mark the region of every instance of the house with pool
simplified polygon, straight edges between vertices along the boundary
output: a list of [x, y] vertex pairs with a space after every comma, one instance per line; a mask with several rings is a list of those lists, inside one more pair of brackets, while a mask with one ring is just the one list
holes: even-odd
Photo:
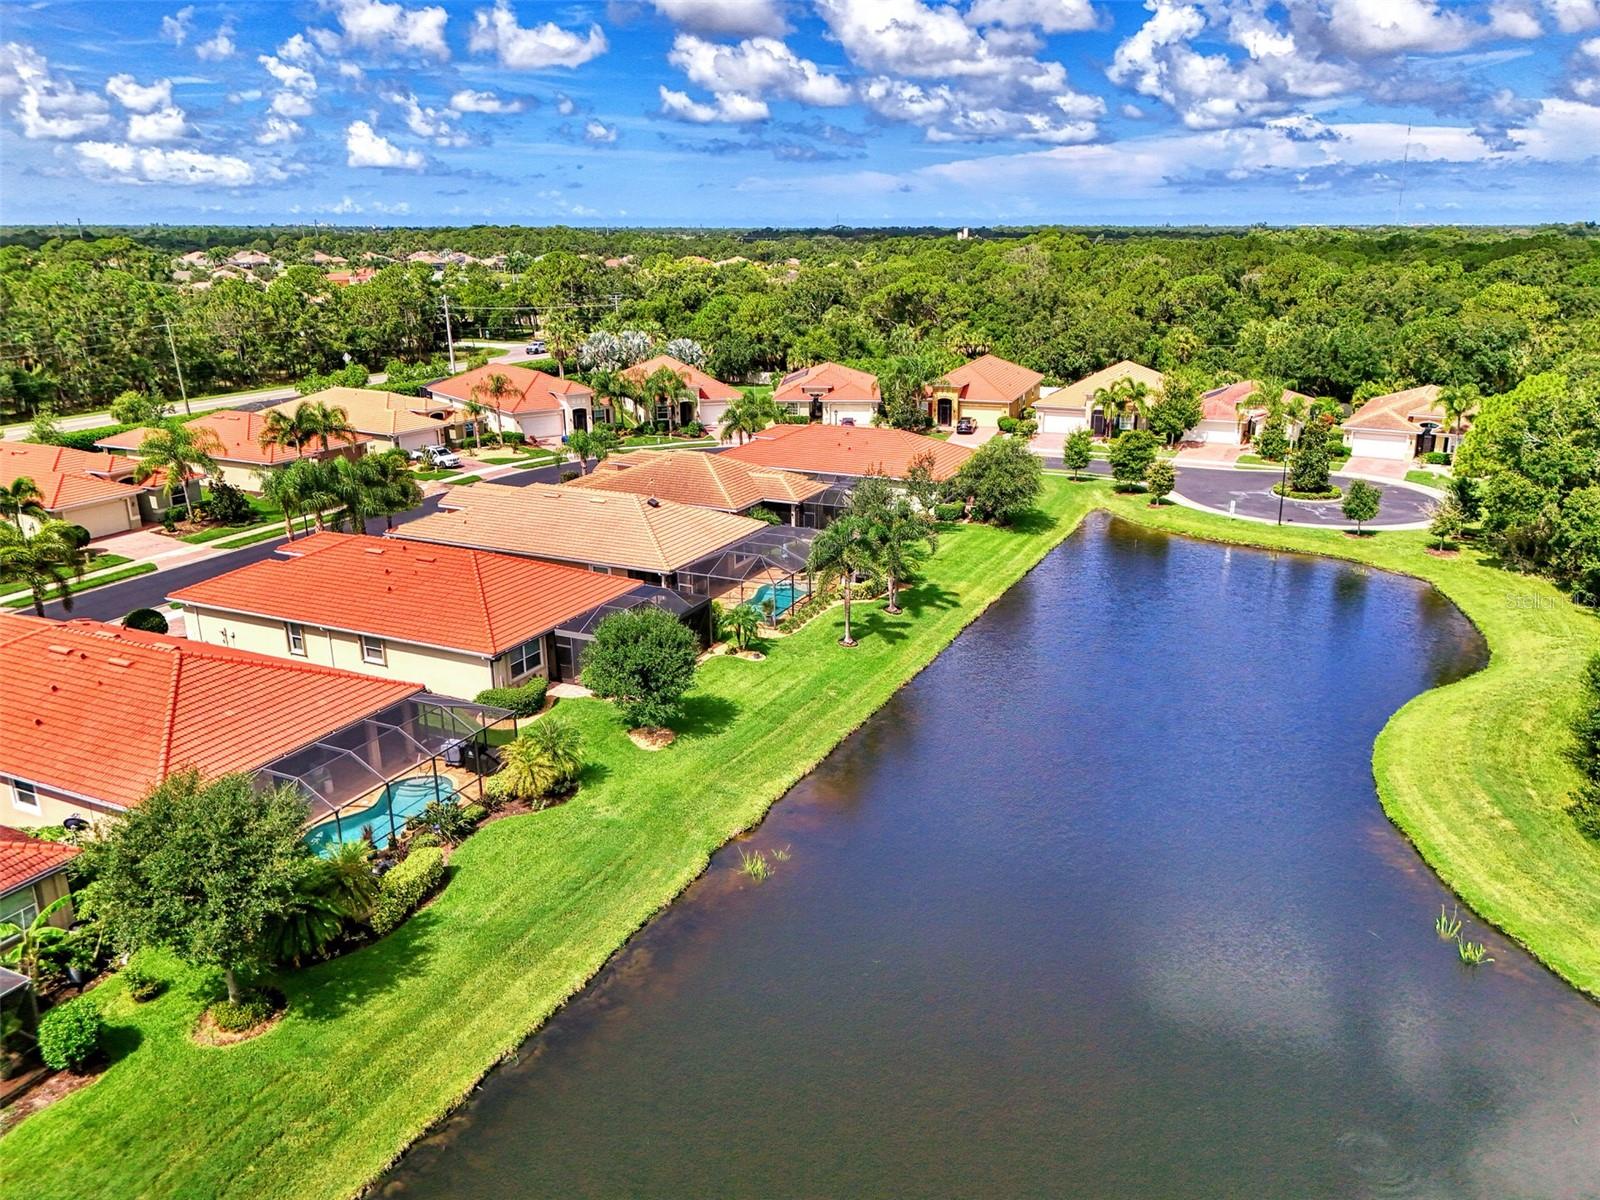
[[397, 680], [416, 680], [436, 694], [470, 700], [485, 689], [519, 685], [551, 674], [557, 631], [601, 606], [612, 605], [641, 586], [628, 578], [487, 550], [353, 534], [322, 532], [283, 544], [275, 556], [176, 590], [168, 599], [184, 605], [186, 633], [192, 639]]
[[[629, 579], [656, 589], [649, 601], [675, 611], [707, 644], [711, 639], [710, 602], [772, 604], [774, 620], [811, 589], [805, 566], [813, 531], [633, 492], [537, 483], [519, 486], [484, 483], [447, 492], [437, 512], [395, 528], [388, 537], [441, 545], [462, 546], [527, 557]], [[556, 678], [568, 666], [558, 661]]]
[[493, 746], [513, 732], [515, 722], [504, 711], [431, 694], [420, 685], [100, 622], [0, 614], [0, 678], [5, 679], [5, 702], [0, 705], [0, 826], [31, 827], [107, 819], [132, 810], [168, 775], [191, 768], [207, 778], [239, 771], [251, 775], [259, 787], [291, 786], [306, 800], [308, 840], [318, 843], [358, 836], [369, 825], [379, 845], [393, 837], [406, 818], [434, 798], [480, 799], [483, 775], [495, 769]]

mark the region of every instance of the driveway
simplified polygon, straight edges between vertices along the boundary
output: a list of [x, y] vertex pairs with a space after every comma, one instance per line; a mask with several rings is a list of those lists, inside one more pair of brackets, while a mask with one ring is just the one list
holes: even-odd
[[1344, 473], [1363, 478], [1403, 480], [1412, 466], [1412, 462], [1359, 456], [1351, 456], [1342, 469]]
[[1174, 457], [1174, 465], [1180, 467], [1189, 465], [1198, 466], [1232, 466], [1249, 447], [1236, 444], [1214, 443], [1191, 443], [1183, 446]]
[[948, 440], [948, 444], [971, 448], [975, 448], [990, 440], [1000, 432], [997, 428], [992, 426], [978, 426], [973, 434], [952, 433]]

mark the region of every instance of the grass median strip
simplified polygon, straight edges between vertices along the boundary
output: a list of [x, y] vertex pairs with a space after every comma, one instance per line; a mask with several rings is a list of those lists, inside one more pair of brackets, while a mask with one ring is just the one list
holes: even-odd
[[[99, 575], [91, 576], [69, 584], [67, 590], [72, 596], [100, 586], [114, 583], [156, 571], [158, 567], [156, 563], [145, 562]], [[18, 609], [30, 607], [33, 603], [31, 595], [26, 595], [0, 602], [5, 608]], [[47, 602], [57, 598], [52, 588], [52, 593]]]

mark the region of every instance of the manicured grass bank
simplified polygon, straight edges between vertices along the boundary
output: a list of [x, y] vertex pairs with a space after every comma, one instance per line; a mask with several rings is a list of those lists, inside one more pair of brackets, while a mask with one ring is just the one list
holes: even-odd
[[1582, 663], [1600, 648], [1600, 618], [1574, 605], [1546, 581], [1497, 569], [1471, 549], [1452, 559], [1427, 555], [1425, 532], [1385, 532], [1357, 540], [1340, 532], [1240, 522], [1176, 506], [1153, 509], [1137, 496], [1110, 498], [1111, 510], [1148, 526], [1222, 541], [1313, 552], [1412, 575], [1432, 583], [1471, 619], [1485, 637], [1492, 655], [1488, 668], [1458, 683], [1419, 695], [1397, 713], [1377, 738], [1373, 763], [1378, 792], [1387, 813], [1431, 866], [1479, 916], [1503, 929], [1575, 987], [1600, 996], [1600, 847], [1580, 835], [1564, 809], [1576, 775], [1564, 758]]
[[837, 647], [838, 611], [775, 643], [764, 663], [720, 657], [705, 664], [677, 745], [655, 754], [634, 748], [608, 705], [565, 700], [558, 711], [582, 722], [592, 762], [579, 798], [561, 809], [490, 824], [456, 853], [451, 883], [438, 899], [389, 938], [348, 958], [283, 978], [292, 1008], [283, 1024], [257, 1041], [222, 1050], [195, 1047], [187, 1034], [203, 1002], [198, 973], [186, 973], [156, 1001], [134, 1007], [115, 980], [102, 995], [119, 1059], [98, 1082], [27, 1121], [0, 1141], [0, 1173], [9, 1192], [34, 1198], [152, 1196], [345, 1197], [378, 1175], [397, 1154], [592, 975], [618, 946], [698, 875], [716, 848], [759, 820], [770, 804], [1065, 536], [1100, 495], [1092, 486], [1049, 480], [1044, 517], [1018, 532], [963, 527], [944, 538], [929, 582], [902, 594], [907, 613], [890, 619], [877, 604], [856, 609], [857, 650]]

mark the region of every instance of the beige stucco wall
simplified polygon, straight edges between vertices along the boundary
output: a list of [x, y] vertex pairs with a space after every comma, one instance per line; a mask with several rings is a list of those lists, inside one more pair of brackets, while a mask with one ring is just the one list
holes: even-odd
[[857, 425], [869, 425], [877, 410], [876, 404], [869, 402], [840, 402], [836, 403], [824, 401], [822, 422], [826, 424], [838, 424], [844, 419], [853, 419]]
[[[47, 518], [84, 526], [93, 539], [140, 528], [137, 494], [130, 490], [128, 497], [112, 498], [96, 503], [46, 512]], [[34, 517], [23, 515], [22, 526], [25, 532], [35, 532], [39, 523]]]
[[[305, 656], [290, 655], [284, 621], [247, 616], [190, 606], [185, 611], [188, 638], [258, 652], [293, 661], [303, 661], [421, 685], [434, 693], [470, 700], [487, 687], [510, 684], [509, 666], [504, 654], [492, 661], [474, 655], [385, 640], [385, 665], [369, 663], [363, 659], [358, 634], [303, 625]], [[535, 674], [547, 674], [551, 648], [546, 644], [543, 665]], [[449, 616], [441, 614], [442, 628]]]
[[75, 814], [91, 820], [121, 811], [109, 805], [96, 805], [41, 787], [36, 788], [39, 812], [16, 804], [16, 793], [9, 780], [0, 777], [0, 824], [16, 828], [35, 828], [50, 825], [59, 825], [67, 817]]

